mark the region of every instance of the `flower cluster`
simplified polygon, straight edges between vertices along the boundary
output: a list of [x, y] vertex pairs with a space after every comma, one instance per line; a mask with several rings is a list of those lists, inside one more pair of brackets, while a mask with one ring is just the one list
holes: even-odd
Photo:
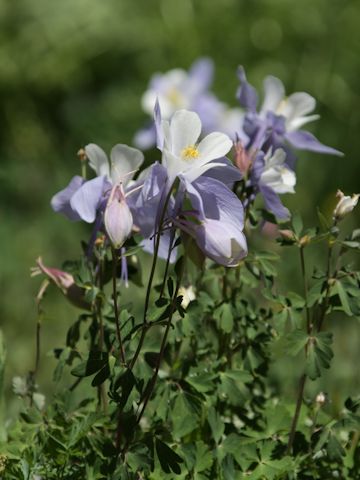
[[144, 111], [155, 114], [151, 127], [136, 134], [136, 144], [146, 147], [156, 144], [160, 153], [159, 160], [137, 174], [145, 159], [141, 151], [123, 144], [116, 144], [111, 151], [109, 161], [104, 151], [95, 144], [86, 145], [83, 156], [97, 176], [89, 180], [76, 175], [66, 188], [53, 197], [52, 206], [55, 211], [63, 213], [70, 219], [94, 223], [93, 233], [89, 243], [89, 252], [91, 252], [99, 232], [106, 233], [107, 242], [116, 250], [126, 246], [126, 240], [135, 233], [140, 233], [144, 250], [173, 261], [176, 257], [176, 237], [191, 237], [205, 256], [224, 266], [236, 266], [247, 253], [247, 243], [243, 232], [246, 214], [258, 195], [262, 196], [266, 209], [279, 219], [289, 219], [289, 212], [278, 196], [285, 193], [293, 193], [296, 184], [294, 148], [339, 155], [339, 152], [322, 144], [310, 133], [301, 129], [308, 122], [317, 119], [318, 115], [308, 115], [315, 107], [315, 99], [306, 93], [299, 92], [286, 97], [281, 81], [274, 77], [267, 77], [264, 82], [265, 93], [261, 108], [257, 110], [258, 96], [254, 88], [248, 82], [243, 68], [239, 67], [240, 86], [236, 95], [244, 110], [235, 109], [230, 116], [234, 119], [229, 130], [228, 114], [230, 110], [209, 91], [213, 70], [211, 60], [201, 59], [193, 64], [189, 73], [178, 69], [154, 77], [142, 100]]

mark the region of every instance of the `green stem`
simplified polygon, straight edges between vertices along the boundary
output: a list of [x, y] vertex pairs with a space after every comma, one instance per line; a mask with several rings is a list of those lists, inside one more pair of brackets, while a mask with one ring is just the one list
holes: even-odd
[[300, 379], [298, 389], [298, 394], [296, 406], [294, 415], [291, 426], [289, 438], [287, 446], [286, 454], [290, 454], [292, 448], [296, 430], [296, 428], [300, 413], [303, 399], [304, 390], [306, 382], [307, 377], [306, 374], [303, 374]]
[[112, 254], [113, 272], [112, 276], [113, 298], [114, 306], [114, 310], [116, 329], [117, 338], [119, 345], [120, 355], [120, 359], [121, 363], [126, 364], [125, 354], [124, 351], [121, 334], [120, 327], [119, 313], [117, 299], [117, 287], [116, 283], [117, 275], [117, 258], [116, 253], [113, 247], [111, 248]]
[[306, 305], [306, 315], [307, 329], [307, 333], [310, 334], [312, 330], [312, 326], [310, 318], [310, 312], [308, 304], [308, 287], [306, 269], [305, 261], [304, 248], [302, 245], [300, 248], [300, 255], [301, 267], [303, 279], [304, 290], [304, 294]]
[[162, 340], [159, 354], [157, 362], [154, 373], [150, 381], [149, 387], [147, 388], [147, 392], [141, 410], [137, 419], [136, 423], [139, 424], [148, 403], [150, 399], [156, 383], [158, 374], [165, 350], [167, 338], [170, 329], [173, 316], [176, 309], [176, 301], [178, 294], [184, 271], [185, 263], [185, 257], [182, 264], [181, 270], [178, 277], [176, 286], [172, 301], [172, 304], [165, 330]]
[[144, 308], [143, 321], [141, 332], [141, 336], [136, 350], [133, 358], [129, 366], [130, 370], [133, 368], [140, 353], [145, 337], [147, 330], [147, 313], [149, 306], [150, 296], [157, 262], [160, 242], [161, 237], [162, 225], [164, 221], [167, 208], [171, 196], [173, 184], [169, 189], [169, 191], [166, 197], [159, 221], [158, 231], [156, 237], [152, 264], [149, 278], [146, 292]]
[[[288, 454], [291, 452], [295, 435], [297, 425], [302, 405], [305, 386], [307, 378], [307, 375], [304, 373], [300, 378], [299, 382], [297, 399], [295, 411], [290, 430], [289, 438], [286, 452]], [[311, 335], [312, 327], [310, 317], [310, 312], [308, 304], [308, 287], [306, 271], [304, 251], [304, 247], [302, 245], [300, 248], [300, 257], [301, 269], [303, 278], [304, 290], [304, 294], [306, 305], [306, 326], [308, 335]], [[307, 345], [305, 345], [305, 355], [307, 355]]]

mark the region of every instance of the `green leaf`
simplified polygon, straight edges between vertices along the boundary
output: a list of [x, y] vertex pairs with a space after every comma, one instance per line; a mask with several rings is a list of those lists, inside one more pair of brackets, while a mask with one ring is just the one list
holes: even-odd
[[110, 375], [110, 370], [109, 365], [107, 362], [106, 364], [95, 376], [92, 381], [91, 385], [95, 387], [96, 386], [98, 386], [105, 382], [109, 377]]
[[216, 408], [212, 407], [209, 409], [208, 416], [208, 420], [212, 433], [214, 439], [217, 444], [220, 440], [224, 432], [225, 428], [224, 422], [221, 420], [220, 415], [215, 409]]
[[218, 307], [215, 311], [213, 316], [217, 321], [218, 319], [218, 325], [220, 329], [226, 333], [230, 333], [233, 329], [233, 314], [231, 305], [228, 303], [224, 303]]
[[202, 472], [210, 468], [211, 468], [213, 461], [213, 455], [208, 446], [202, 441], [198, 441], [197, 443], [196, 441], [196, 460], [194, 469], [196, 474], [197, 473]]
[[350, 306], [347, 293], [343, 286], [342, 282], [338, 280], [336, 280], [334, 286], [333, 284], [332, 292], [335, 292], [334, 291], [338, 294], [343, 310], [348, 316], [352, 316], [352, 312]]
[[285, 340], [285, 344], [286, 352], [290, 355], [294, 356], [298, 355], [299, 352], [303, 350], [308, 340], [308, 336], [307, 333], [300, 329], [297, 329], [287, 335]]
[[297, 237], [300, 237], [303, 229], [303, 222], [299, 212], [295, 212], [292, 216], [292, 223], [294, 231]]
[[194, 369], [190, 369], [189, 375], [186, 378], [186, 382], [188, 383], [200, 393], [206, 393], [214, 389], [215, 385], [214, 381], [217, 377], [217, 375], [213, 373], [199, 373]]
[[313, 380], [321, 376], [322, 370], [330, 367], [330, 363], [333, 356], [333, 352], [331, 348], [332, 340], [332, 334], [328, 332], [322, 332], [310, 337], [309, 336], [309, 340], [307, 350], [306, 366], [305, 373]]
[[191, 395], [184, 392], [180, 392], [176, 397], [173, 408], [171, 417], [173, 422], [173, 434], [175, 438], [180, 438], [192, 432], [197, 426], [199, 422], [199, 416], [201, 409], [199, 403], [200, 402]]
[[166, 444], [160, 440], [161, 439], [156, 438], [155, 443], [156, 452], [162, 469], [166, 473], [172, 472], [176, 474], [181, 474], [181, 468], [179, 464], [183, 462], [183, 459], [173, 450]]
[[108, 357], [107, 353], [103, 352], [90, 352], [89, 356], [87, 360], [79, 364], [71, 370], [71, 374], [77, 377], [83, 377], [90, 376], [102, 369], [108, 362]]
[[325, 216], [320, 210], [317, 206], [317, 213], [321, 227], [323, 230], [327, 231], [329, 230], [331, 225], [327, 218]]

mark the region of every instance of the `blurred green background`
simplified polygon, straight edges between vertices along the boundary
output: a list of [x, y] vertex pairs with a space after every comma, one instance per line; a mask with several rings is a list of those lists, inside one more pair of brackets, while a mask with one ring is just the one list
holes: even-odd
[[[329, 212], [333, 206], [336, 188], [352, 193], [359, 190], [360, 104], [359, 92], [360, 62], [360, 2], [356, 0], [176, 0], [61, 0], [1, 0], [0, 5], [0, 187], [1, 288], [0, 319], [8, 350], [6, 386], [9, 393], [12, 376], [23, 374], [33, 367], [36, 310], [34, 300], [40, 281], [29, 277], [29, 270], [40, 253], [47, 264], [60, 266], [65, 259], [76, 258], [80, 251], [80, 239], [88, 234], [87, 226], [70, 222], [51, 211], [49, 203], [51, 196], [66, 185], [71, 176], [80, 172], [76, 151], [88, 142], [95, 142], [107, 150], [115, 143], [131, 143], [134, 133], [147, 120], [140, 107], [140, 98], [152, 73], [177, 67], [188, 68], [197, 57], [207, 55], [214, 59], [216, 67], [214, 90], [221, 100], [235, 107], [236, 73], [237, 64], [244, 64], [250, 81], [260, 88], [264, 75], [271, 74], [283, 79], [288, 93], [304, 89], [318, 99], [317, 112], [323, 118], [310, 127], [320, 140], [344, 152], [344, 159], [307, 153], [299, 154], [297, 194], [286, 200], [288, 206], [298, 208], [308, 221], [315, 220], [315, 205]], [[359, 390], [359, 322], [342, 318], [340, 327], [335, 321], [337, 360], [324, 387], [336, 393]], [[64, 333], [78, 312], [65, 303], [59, 293], [52, 289], [47, 297], [41, 374], [39, 378], [42, 390], [51, 391], [52, 385], [48, 377], [54, 362], [45, 354], [50, 348], [61, 345]], [[299, 265], [290, 262], [286, 270], [295, 275]]]

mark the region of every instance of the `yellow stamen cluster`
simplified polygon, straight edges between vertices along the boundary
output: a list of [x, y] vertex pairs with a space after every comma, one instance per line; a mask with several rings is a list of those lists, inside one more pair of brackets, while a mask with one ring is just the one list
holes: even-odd
[[191, 159], [198, 158], [199, 156], [199, 152], [195, 145], [191, 145], [184, 148], [181, 153], [181, 157], [185, 160], [189, 160]]

